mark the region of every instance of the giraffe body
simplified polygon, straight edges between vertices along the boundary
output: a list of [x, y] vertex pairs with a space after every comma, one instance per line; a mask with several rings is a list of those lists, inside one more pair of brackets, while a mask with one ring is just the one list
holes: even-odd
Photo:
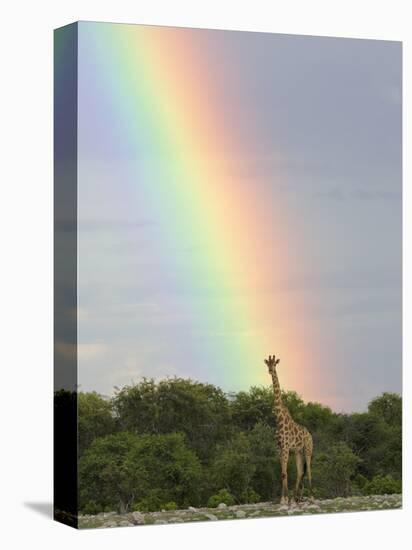
[[310, 491], [312, 491], [311, 482], [311, 461], [313, 449], [313, 442], [311, 434], [306, 427], [300, 425], [294, 421], [289, 411], [283, 403], [281, 393], [280, 387], [276, 371], [276, 366], [280, 361], [271, 355], [265, 362], [272, 377], [272, 382], [274, 394], [274, 406], [273, 411], [276, 419], [277, 431], [276, 435], [280, 453], [282, 485], [282, 490], [281, 503], [288, 503], [288, 487], [287, 470], [290, 452], [294, 452], [296, 462], [297, 474], [294, 498], [300, 500], [299, 490], [303, 491], [303, 477], [306, 471], [307, 473]]

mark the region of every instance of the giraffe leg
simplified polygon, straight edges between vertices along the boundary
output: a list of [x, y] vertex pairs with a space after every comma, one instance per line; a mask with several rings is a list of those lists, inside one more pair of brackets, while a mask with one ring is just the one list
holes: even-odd
[[311, 454], [305, 454], [305, 458], [307, 471], [308, 482], [309, 488], [310, 499], [313, 500], [312, 483], [311, 464]]
[[301, 451], [296, 451], [295, 455], [296, 463], [296, 483], [295, 487], [294, 498], [296, 502], [299, 502], [300, 498], [299, 492], [299, 488], [301, 484], [303, 475], [303, 456]]
[[288, 504], [288, 486], [287, 471], [289, 455], [289, 449], [282, 449], [281, 456], [281, 470], [282, 488], [281, 499], [280, 504]]

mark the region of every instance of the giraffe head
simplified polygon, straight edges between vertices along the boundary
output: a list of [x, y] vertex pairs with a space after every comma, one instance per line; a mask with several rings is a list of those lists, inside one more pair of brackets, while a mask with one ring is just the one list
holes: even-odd
[[268, 358], [269, 359], [265, 359], [265, 363], [268, 367], [269, 373], [272, 375], [274, 372], [278, 363], [279, 363], [280, 359], [276, 359], [275, 355], [271, 356], [270, 354]]

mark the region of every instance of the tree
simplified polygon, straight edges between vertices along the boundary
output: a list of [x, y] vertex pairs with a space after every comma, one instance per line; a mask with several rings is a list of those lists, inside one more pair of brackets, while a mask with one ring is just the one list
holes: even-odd
[[236, 393], [230, 404], [230, 406], [233, 422], [240, 430], [250, 430], [258, 423], [265, 423], [270, 426], [275, 426], [275, 421], [273, 411], [274, 398], [272, 389], [268, 387], [262, 387], [252, 386], [248, 392], [244, 391]]
[[380, 418], [389, 425], [398, 427], [402, 425], [402, 398], [398, 394], [385, 392], [380, 396], [373, 399], [368, 406], [368, 412]]
[[86, 449], [96, 437], [101, 437], [115, 432], [115, 423], [112, 411], [112, 406], [111, 401], [105, 399], [95, 392], [85, 393], [81, 391], [78, 395], [78, 421], [79, 443], [79, 455], [81, 456]]
[[323, 453], [319, 454], [314, 462], [313, 472], [315, 492], [321, 497], [330, 498], [334, 498], [338, 496], [349, 496], [352, 490], [351, 483], [352, 479], [355, 475], [357, 466], [360, 460], [345, 443], [339, 442], [329, 448], [328, 453]]
[[292, 418], [299, 423], [303, 423], [304, 414], [305, 408], [305, 404], [301, 397], [294, 391], [282, 391], [282, 399], [283, 403], [287, 408], [291, 414]]
[[225, 445], [219, 446], [211, 471], [212, 479], [217, 490], [225, 489], [234, 496], [237, 502], [242, 502], [243, 498], [252, 487], [251, 483], [256, 470], [253, 459], [251, 446], [246, 434], [239, 432]]
[[113, 407], [120, 430], [138, 434], [149, 433], [159, 433], [159, 406], [157, 396], [157, 388], [154, 380], [144, 378], [141, 382], [135, 385], [127, 385], [120, 389], [116, 388], [113, 403]]
[[81, 509], [93, 502], [103, 509], [109, 507], [116, 508], [122, 513], [127, 512], [133, 506], [143, 509], [159, 509], [167, 503], [174, 502], [181, 506], [197, 503], [197, 485], [201, 477], [201, 465], [195, 454], [186, 446], [184, 436], [178, 433], [162, 434], [148, 434], [141, 436], [125, 432], [104, 437], [96, 438], [81, 458], [79, 464], [80, 488], [80, 505]]
[[260, 495], [263, 500], [271, 500], [280, 492], [280, 465], [274, 428], [262, 422], [256, 424], [252, 430], [248, 433], [248, 438], [250, 445], [251, 459], [255, 469], [251, 482], [251, 486], [256, 493]]
[[139, 384], [132, 386], [126, 386], [122, 389], [117, 391], [114, 400], [114, 407], [121, 429], [139, 434], [150, 433], [154, 434], [176, 432], [184, 433], [188, 444], [196, 453], [203, 462], [208, 463], [213, 455], [216, 445], [230, 437], [229, 431], [231, 430], [229, 403], [225, 393], [215, 386], [178, 378], [163, 380], [156, 384], [154, 380], [145, 379]]
[[368, 413], [354, 413], [345, 417], [344, 426], [342, 430], [341, 437], [361, 460], [359, 467], [359, 473], [369, 479], [378, 474], [383, 472], [383, 466], [382, 462], [388, 449], [391, 428], [383, 421], [381, 417]]
[[330, 408], [315, 402], [308, 402], [300, 412], [302, 424], [306, 426], [312, 433], [319, 432], [325, 432], [333, 420], [334, 414]]
[[143, 503], [141, 509], [144, 508], [144, 502], [155, 494], [159, 501], [159, 509], [166, 503], [173, 501], [180, 507], [199, 504], [198, 486], [201, 480], [202, 471], [199, 459], [193, 451], [186, 444], [184, 435], [180, 433], [158, 434], [160, 435], [147, 434], [139, 437], [137, 445], [133, 446], [128, 457], [128, 464], [132, 467], [139, 466], [145, 473], [149, 489], [139, 498], [134, 499], [138, 503]]
[[128, 511], [134, 499], [149, 489], [149, 479], [147, 473], [139, 463], [132, 463], [129, 459], [130, 451], [139, 444], [138, 437], [133, 434], [124, 432], [94, 439], [90, 446], [84, 453], [79, 462], [80, 494], [80, 510], [92, 503], [100, 506], [102, 511], [105, 507], [116, 508], [122, 513]]

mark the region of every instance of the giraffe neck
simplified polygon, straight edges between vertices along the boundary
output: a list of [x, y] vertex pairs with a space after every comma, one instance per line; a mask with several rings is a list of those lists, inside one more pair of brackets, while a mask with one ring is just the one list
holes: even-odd
[[272, 381], [274, 397], [274, 410], [276, 417], [282, 411], [283, 407], [281, 392], [281, 391], [276, 371], [273, 371], [272, 376]]

